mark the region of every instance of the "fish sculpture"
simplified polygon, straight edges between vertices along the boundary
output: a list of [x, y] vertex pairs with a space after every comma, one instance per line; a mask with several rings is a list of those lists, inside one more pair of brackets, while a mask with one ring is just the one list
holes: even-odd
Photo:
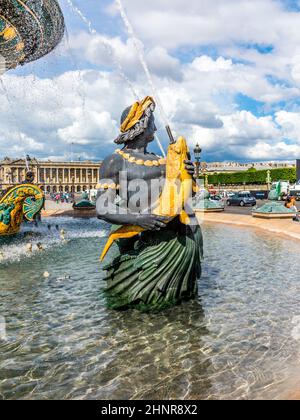
[[[169, 217], [171, 221], [174, 217], [179, 216], [180, 222], [186, 225], [189, 224], [190, 218], [184, 209], [188, 200], [192, 195], [193, 182], [191, 177], [185, 169], [185, 161], [189, 159], [189, 151], [185, 137], [180, 136], [177, 141], [169, 145], [166, 162], [166, 178], [164, 187], [158, 203], [152, 211], [152, 213], [156, 215]], [[108, 251], [114, 242], [119, 239], [131, 238], [146, 230], [139, 226], [127, 225], [119, 228], [110, 235], [100, 258], [102, 262]]]

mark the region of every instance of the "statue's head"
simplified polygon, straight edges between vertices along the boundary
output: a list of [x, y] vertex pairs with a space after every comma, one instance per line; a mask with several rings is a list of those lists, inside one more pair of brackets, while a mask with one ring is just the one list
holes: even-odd
[[153, 99], [147, 96], [142, 102], [137, 102], [132, 106], [125, 109], [122, 114], [121, 119], [121, 133], [115, 141], [115, 143], [120, 144], [127, 144], [134, 140], [142, 140], [146, 145], [154, 140], [154, 135], [157, 130], [155, 123], [154, 113], [155, 107], [155, 103]]

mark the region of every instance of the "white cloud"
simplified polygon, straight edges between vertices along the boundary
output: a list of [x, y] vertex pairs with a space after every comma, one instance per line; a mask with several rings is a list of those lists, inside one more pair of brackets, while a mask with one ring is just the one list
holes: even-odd
[[0, 146], [1, 154], [16, 156], [25, 152], [35, 153], [44, 157], [55, 155], [69, 158], [70, 148], [70, 143], [74, 142], [80, 155], [86, 154], [90, 157], [99, 157], [104, 145], [110, 142], [118, 134], [117, 123], [113, 115], [119, 118], [117, 106], [126, 107], [125, 99], [129, 96], [128, 92], [120, 82], [114, 79], [114, 75], [104, 72], [84, 71], [80, 72], [67, 72], [51, 80], [35, 78], [31, 76], [21, 77], [6, 75], [3, 80], [6, 87], [6, 93], [0, 103], [0, 111], [1, 115], [0, 128], [1, 141]]
[[[17, 156], [26, 152], [36, 153], [44, 157], [54, 156], [64, 158], [70, 158], [70, 144], [74, 143], [75, 152], [82, 157], [93, 158], [103, 157], [114, 148], [113, 141], [118, 132], [119, 119], [123, 109], [133, 101], [127, 88], [115, 74], [92, 70], [79, 72], [69, 72], [52, 79], [24, 78], [8, 75], [4, 78], [9, 90], [10, 101], [15, 104], [13, 114], [8, 103], [3, 100], [0, 104], [1, 119], [0, 128], [1, 138], [11, 140], [1, 142], [1, 153]], [[193, 64], [184, 67], [183, 81], [156, 79], [162, 88], [160, 89], [161, 97], [175, 133], [186, 135], [192, 148], [198, 141], [203, 146], [204, 150], [213, 156], [220, 157], [225, 154], [241, 158], [257, 159], [281, 157], [296, 157], [300, 140], [300, 114], [283, 111], [277, 112], [275, 118], [268, 116], [258, 118], [248, 111], [236, 111], [234, 103], [223, 107], [216, 99], [214, 87], [219, 95], [223, 83], [222, 74], [233, 71], [234, 65], [223, 59], [209, 61], [206, 56], [198, 61], [203, 67]], [[205, 79], [199, 76], [199, 71], [205, 69], [215, 65], [215, 72], [209, 72]], [[296, 144], [285, 147], [282, 138], [292, 139]], [[17, 134], [17, 130], [12, 136], [11, 129], [12, 125], [21, 132], [21, 139]], [[141, 92], [144, 86], [141, 82], [136, 86]]]
[[60, 129], [57, 131], [59, 138], [68, 144], [73, 142], [79, 145], [88, 145], [92, 143], [99, 144], [99, 140], [109, 138], [110, 141], [117, 134], [117, 124], [112, 119], [110, 113], [106, 111], [102, 112], [91, 111], [82, 113], [82, 110], [78, 109], [74, 109], [72, 113], [74, 117], [72, 124]]
[[281, 126], [282, 131], [282, 135], [287, 138], [292, 139], [300, 143], [300, 112], [292, 112], [280, 111], [276, 113], [275, 121]]
[[[238, 159], [291, 158], [299, 154], [300, 134], [299, 113], [281, 109], [273, 116], [272, 109], [279, 102], [292, 102], [300, 96], [300, 52], [299, 13], [287, 12], [278, 2], [270, 0], [191, 0], [187, 2], [180, 0], [153, 0], [149, 2], [125, 0], [125, 4], [137, 33], [145, 44], [145, 55], [166, 112], [176, 133], [186, 135], [191, 145], [199, 142], [211, 157], [234, 156]], [[116, 64], [117, 60], [141, 97], [152, 93], [139, 61], [132, 41], [121, 36], [91, 35], [80, 29], [70, 36], [70, 49], [83, 71], [66, 71], [51, 78], [32, 76], [20, 77], [9, 72], [3, 79], [9, 95], [10, 103], [4, 100], [0, 102], [1, 119], [0, 124], [0, 153], [16, 155], [29, 151], [44, 157], [52, 156], [68, 158], [72, 141], [77, 154], [88, 158], [103, 157], [114, 147], [112, 142], [118, 131], [119, 120], [122, 110], [134, 100], [128, 87], [118, 72]], [[271, 114], [259, 118], [248, 111], [239, 108], [236, 102], [236, 94], [242, 94], [263, 103]], [[273, 45], [268, 54], [261, 54], [254, 44]], [[68, 52], [66, 48], [60, 50], [60, 58], [68, 58]], [[116, 19], [116, 10], [114, 6], [107, 11]], [[214, 49], [214, 57], [209, 56], [210, 46]]]
[[292, 158], [296, 158], [300, 156], [300, 145], [298, 144], [288, 145], [283, 142], [279, 142], [271, 145], [271, 144], [264, 142], [259, 142], [252, 146], [248, 147], [244, 150], [245, 157], [251, 160], [256, 160], [258, 155], [260, 160], [268, 160], [275, 159], [288, 160]]
[[[187, 3], [180, 0], [155, 0], [144, 2], [137, 0], [123, 0], [139, 36], [148, 43], [162, 45], [167, 48], [174, 48], [187, 45], [206, 45], [219, 44], [224, 45], [235, 42], [242, 43], [251, 41], [253, 43], [277, 43], [283, 35], [300, 39], [297, 29], [299, 16], [295, 13], [288, 12], [277, 2], [270, 0], [217, 0], [213, 1], [207, 0], [191, 0]], [[108, 10], [115, 16], [118, 12], [115, 5]]]

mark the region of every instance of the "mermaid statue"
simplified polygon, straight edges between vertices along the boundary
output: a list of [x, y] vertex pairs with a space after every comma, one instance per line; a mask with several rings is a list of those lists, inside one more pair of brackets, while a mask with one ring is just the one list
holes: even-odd
[[102, 261], [113, 243], [117, 244], [117, 256], [103, 268], [107, 271], [105, 293], [110, 307], [117, 309], [133, 308], [150, 311], [159, 310], [195, 297], [197, 293], [197, 281], [200, 277], [203, 243], [201, 230], [192, 209], [192, 193], [195, 187], [193, 178], [195, 165], [191, 162], [185, 138], [181, 137], [175, 142], [170, 135], [171, 141], [166, 159], [149, 152], [146, 147], [154, 140], [156, 130], [154, 114], [155, 103], [152, 97], [146, 97], [143, 101], [135, 103], [132, 107], [126, 108], [121, 117], [121, 133], [115, 141], [121, 147], [105, 159], [100, 170], [100, 180], [97, 203], [98, 218], [112, 224], [110, 236], [101, 256]]
[[9, 189], [0, 196], [0, 237], [15, 235], [19, 232], [23, 221], [25, 220], [29, 221], [33, 221], [43, 208], [44, 202], [44, 195], [41, 189], [37, 186], [33, 184], [34, 175], [30, 170], [26, 174], [25, 182]]

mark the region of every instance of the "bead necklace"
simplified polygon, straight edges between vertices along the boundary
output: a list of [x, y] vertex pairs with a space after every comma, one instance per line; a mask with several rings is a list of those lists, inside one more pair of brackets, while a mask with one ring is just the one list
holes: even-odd
[[130, 163], [133, 163], [137, 165], [143, 165], [149, 167], [164, 165], [166, 165], [166, 159], [162, 158], [161, 158], [157, 160], [145, 160], [136, 158], [127, 153], [124, 150], [118, 149], [114, 152], [121, 156]]

